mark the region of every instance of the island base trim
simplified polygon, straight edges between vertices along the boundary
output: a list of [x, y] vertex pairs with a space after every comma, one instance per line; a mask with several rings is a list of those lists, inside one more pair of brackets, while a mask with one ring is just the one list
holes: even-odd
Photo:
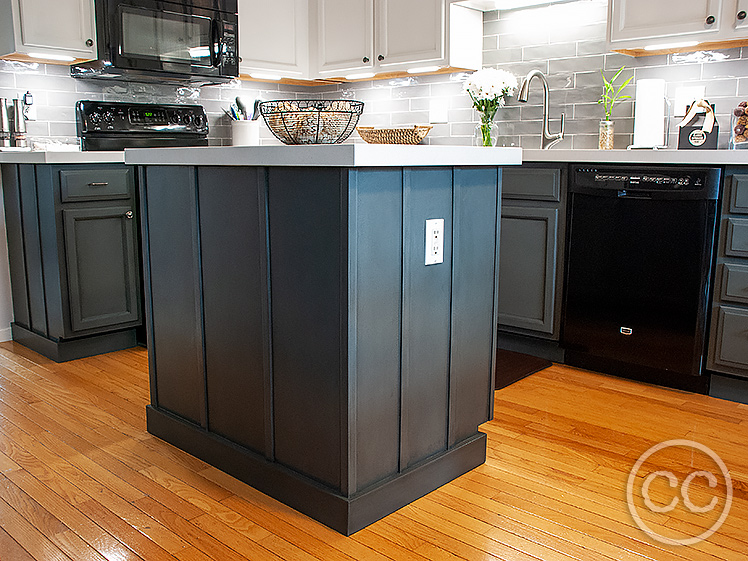
[[484, 463], [486, 458], [487, 435], [480, 432], [462, 441], [455, 446], [418, 464], [358, 495], [345, 497], [322, 485], [277, 463], [272, 462], [255, 453], [170, 413], [149, 405], [146, 409], [147, 431], [157, 437], [204, 461], [283, 503], [345, 535], [350, 535]]
[[58, 363], [116, 351], [133, 347], [138, 345], [136, 332], [134, 328], [98, 335], [83, 337], [79, 339], [60, 340], [56, 341], [40, 335], [14, 322], [11, 325], [12, 340]]

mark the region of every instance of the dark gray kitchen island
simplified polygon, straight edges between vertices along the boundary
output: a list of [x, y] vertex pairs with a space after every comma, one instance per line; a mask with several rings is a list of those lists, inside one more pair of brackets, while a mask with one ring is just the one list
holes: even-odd
[[[350, 146], [196, 148], [127, 150], [126, 162], [139, 165], [151, 400], [147, 416], [148, 431], [346, 535], [353, 533], [484, 462], [486, 441], [478, 426], [491, 418], [496, 329], [499, 211], [502, 166], [520, 164], [520, 149], [431, 146]], [[426, 265], [426, 219], [444, 219], [441, 263]]]

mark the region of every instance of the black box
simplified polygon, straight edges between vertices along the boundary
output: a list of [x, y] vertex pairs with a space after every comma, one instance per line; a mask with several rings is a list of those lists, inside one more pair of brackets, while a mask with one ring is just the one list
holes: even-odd
[[[679, 127], [678, 145], [677, 149], [703, 149], [708, 150], [713, 149], [717, 149], [719, 127], [715, 119], [714, 125], [712, 130], [709, 134], [702, 130], [703, 123], [705, 118], [705, 114], [698, 114], [691, 122], [695, 124], [690, 124], [686, 126]], [[714, 104], [711, 109], [714, 111]], [[686, 111], [688, 114], [689, 106]]]

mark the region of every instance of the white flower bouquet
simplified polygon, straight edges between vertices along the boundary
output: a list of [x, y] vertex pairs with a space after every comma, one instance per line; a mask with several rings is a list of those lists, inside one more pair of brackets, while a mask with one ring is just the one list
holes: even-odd
[[473, 73], [464, 80], [463, 88], [471, 97], [474, 108], [480, 113], [481, 119], [480, 127], [483, 146], [492, 146], [490, 134], [492, 122], [499, 107], [503, 107], [506, 102], [506, 98], [513, 95], [518, 85], [516, 77], [507, 71], [491, 68], [484, 68]]

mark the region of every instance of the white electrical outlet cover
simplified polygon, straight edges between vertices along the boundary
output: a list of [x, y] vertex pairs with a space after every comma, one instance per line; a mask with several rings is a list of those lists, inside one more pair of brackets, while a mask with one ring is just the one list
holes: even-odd
[[444, 245], [444, 218], [438, 219], [427, 219], [425, 227], [425, 265], [430, 265], [443, 263], [444, 259], [443, 255]]

